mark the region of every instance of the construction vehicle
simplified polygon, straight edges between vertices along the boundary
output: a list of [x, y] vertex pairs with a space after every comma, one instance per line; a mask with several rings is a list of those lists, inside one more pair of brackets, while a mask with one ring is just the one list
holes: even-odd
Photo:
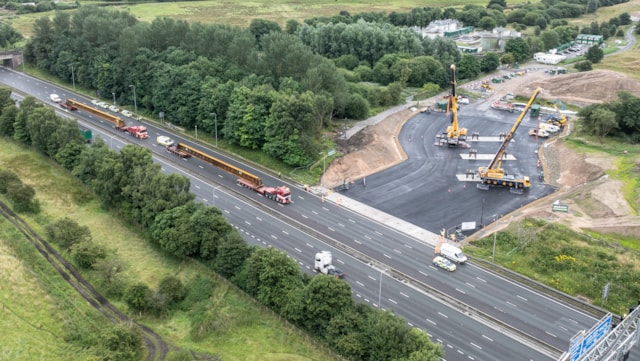
[[514, 112], [516, 110], [515, 109], [511, 103], [504, 101], [500, 100], [496, 101], [491, 104], [491, 108], [498, 110], [505, 110], [510, 112]]
[[526, 114], [539, 94], [541, 90], [538, 86], [534, 91], [531, 97], [514, 124], [510, 130], [506, 135], [499, 149], [487, 167], [480, 167], [478, 172], [481, 182], [478, 186], [479, 189], [487, 189], [491, 186], [509, 187], [511, 190], [520, 191], [530, 188], [531, 182], [528, 176], [511, 175], [501, 168], [503, 158], [506, 153], [506, 149], [519, 126], [522, 122]]
[[[277, 188], [265, 186], [260, 178], [246, 171], [198, 150], [182, 143], [176, 143], [170, 147], [175, 147], [175, 151], [182, 151], [190, 155], [229, 173], [238, 177], [236, 181], [237, 185], [249, 188], [260, 194], [281, 204], [287, 204], [291, 203], [291, 193], [289, 187], [283, 185]], [[168, 150], [173, 153], [174, 151]]]
[[530, 129], [528, 133], [531, 136], [536, 136], [540, 138], [547, 138], [549, 137], [549, 133], [546, 130], [538, 128], [539, 129]]
[[481, 89], [484, 90], [489, 91], [493, 91], [493, 86], [487, 81], [483, 81], [481, 85]]
[[456, 147], [462, 145], [466, 145], [465, 141], [467, 137], [467, 128], [459, 128], [458, 124], [457, 111], [457, 102], [458, 98], [456, 92], [456, 78], [455, 74], [456, 68], [453, 63], [450, 68], [451, 70], [451, 93], [448, 99], [449, 105], [452, 115], [451, 120], [451, 124], [447, 127], [446, 134], [447, 142], [448, 146], [452, 147]]
[[554, 125], [561, 128], [566, 124], [567, 120], [567, 119], [564, 114], [560, 111], [556, 105], [554, 104], [553, 106], [557, 114], [557, 117], [556, 115], [552, 115], [547, 118], [546, 121], [549, 124]]
[[342, 270], [336, 268], [332, 263], [332, 256], [331, 252], [327, 251], [323, 251], [316, 253], [315, 258], [314, 269], [319, 272], [323, 274], [332, 276], [339, 279], [343, 278], [345, 274]]
[[64, 109], [66, 109], [70, 111], [74, 111], [78, 109], [77, 108], [76, 106], [67, 104], [67, 102], [59, 102], [59, 105]]
[[148, 139], [148, 134], [145, 126], [128, 126], [120, 117], [85, 104], [73, 99], [66, 99], [65, 104], [65, 108], [71, 110], [82, 110], [97, 116], [102, 119], [109, 121], [114, 125], [114, 128], [123, 132], [127, 132], [134, 137], [141, 139]]

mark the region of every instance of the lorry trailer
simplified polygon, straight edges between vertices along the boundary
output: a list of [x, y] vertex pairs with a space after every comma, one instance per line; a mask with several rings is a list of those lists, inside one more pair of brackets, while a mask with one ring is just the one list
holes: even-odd
[[270, 187], [263, 184], [261, 178], [253, 174], [214, 157], [182, 143], [177, 143], [171, 146], [175, 147], [175, 151], [182, 151], [194, 157], [202, 160], [237, 177], [236, 182], [237, 185], [249, 188], [258, 193], [281, 204], [287, 204], [291, 203], [291, 193], [289, 187], [284, 185], [279, 187]]
[[66, 99], [64, 108], [71, 110], [82, 110], [97, 116], [112, 123], [115, 129], [128, 133], [134, 137], [144, 140], [148, 138], [147, 128], [143, 126], [128, 126], [122, 118], [112, 114], [82, 103], [74, 99]]

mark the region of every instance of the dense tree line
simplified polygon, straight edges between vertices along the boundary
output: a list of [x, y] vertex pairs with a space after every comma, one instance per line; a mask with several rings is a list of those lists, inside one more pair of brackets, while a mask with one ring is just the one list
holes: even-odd
[[[254, 26], [251, 30], [215, 24], [209, 25], [159, 18], [149, 24], [138, 22], [130, 13], [88, 6], [84, 6], [72, 14], [59, 12], [52, 18], [39, 18], [34, 25], [34, 35], [25, 50], [25, 58], [37, 66], [63, 78], [93, 89], [106, 96], [115, 93], [119, 103], [134, 103], [134, 92], [137, 105], [151, 113], [164, 112], [167, 120], [177, 125], [192, 129], [196, 125], [203, 131], [215, 133], [216, 119], [219, 133], [233, 143], [264, 151], [290, 165], [306, 165], [318, 155], [322, 126], [328, 124], [333, 116], [350, 118], [367, 116], [369, 104], [365, 104], [365, 112], [360, 111], [359, 104], [351, 104], [347, 82], [331, 61], [313, 53], [298, 37], [268, 26]], [[296, 99], [299, 112], [283, 113], [281, 104], [291, 98]], [[292, 123], [285, 127], [280, 124], [285, 120]]]
[[640, 98], [623, 91], [618, 94], [618, 99], [610, 102], [590, 105], [581, 109], [578, 114], [581, 118], [582, 130], [589, 134], [602, 137], [610, 136], [615, 137], [622, 138], [633, 143], [640, 143]]
[[[219, 209], [194, 202], [194, 194], [189, 193], [190, 182], [184, 175], [165, 175], [152, 161], [150, 150], [134, 145], [127, 145], [118, 152], [109, 149], [100, 138], [87, 148], [77, 128], [77, 122], [58, 117], [48, 108], [27, 96], [18, 109], [9, 98], [10, 90], [3, 87], [0, 91], [0, 103], [6, 104], [0, 115], [0, 136], [11, 137], [53, 158], [92, 189], [104, 208], [117, 212], [123, 219], [142, 228], [149, 240], [171, 255], [200, 260], [268, 307], [332, 347], [335, 351], [352, 360], [438, 360], [444, 355], [441, 347], [430, 342], [428, 335], [411, 327], [401, 317], [354, 302], [350, 287], [345, 281], [324, 275], [311, 277], [303, 273], [296, 261], [276, 249], [249, 246], [240, 235], [226, 220]], [[123, 282], [124, 265], [115, 258], [105, 256], [105, 249], [92, 245], [90, 230], [69, 219], [60, 219], [46, 228], [49, 239], [71, 255], [81, 267], [94, 270], [102, 275], [102, 289], [112, 296], [122, 298], [133, 312], [162, 316], [183, 302], [191, 304], [192, 333], [196, 340], [217, 331], [220, 315], [215, 312], [202, 312], [211, 301], [206, 296], [207, 283], [201, 280], [189, 280], [187, 286], [173, 276], [164, 277], [155, 291], [141, 282]], [[117, 354], [114, 359], [137, 359], [140, 341], [135, 330], [115, 329], [105, 330], [103, 351]], [[290, 112], [299, 111], [295, 98], [280, 94], [286, 99], [275, 99], [273, 107], [285, 118]], [[0, 173], [0, 187], [14, 184], [2, 180], [11, 178]], [[40, 135], [47, 131], [51, 136], [45, 139]], [[118, 348], [116, 342], [130, 345]]]

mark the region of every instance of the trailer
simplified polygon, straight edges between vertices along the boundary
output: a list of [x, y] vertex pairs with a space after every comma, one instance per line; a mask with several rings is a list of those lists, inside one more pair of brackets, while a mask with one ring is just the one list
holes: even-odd
[[180, 150], [190, 155], [229, 173], [237, 177], [236, 182], [237, 185], [249, 188], [258, 193], [281, 204], [287, 204], [291, 203], [291, 193], [289, 187], [284, 185], [279, 187], [270, 187], [263, 184], [261, 178], [253, 174], [214, 157], [187, 145], [182, 143], [175, 143], [176, 151]]
[[166, 148], [168, 152], [175, 155], [180, 157], [184, 159], [189, 158], [192, 156], [188, 153], [178, 148], [176, 144], [172, 144], [166, 147]]

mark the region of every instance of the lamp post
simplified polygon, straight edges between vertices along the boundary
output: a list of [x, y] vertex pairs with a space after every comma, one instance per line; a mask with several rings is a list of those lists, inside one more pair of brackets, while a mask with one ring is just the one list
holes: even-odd
[[197, 125], [195, 125], [195, 137], [197, 140], [198, 136], [197, 129]]
[[115, 107], [116, 103], [115, 92], [112, 92], [113, 98], [113, 104]]
[[495, 223], [494, 236], [493, 242], [492, 259], [492, 263], [494, 263], [495, 251], [496, 244], [497, 228], [498, 222], [496, 219], [496, 214], [495, 216], [494, 214], [493, 219]]
[[379, 287], [379, 291], [378, 306], [380, 310], [381, 308], [381, 295], [382, 283], [383, 271], [381, 268], [380, 273]]
[[483, 227], [484, 226], [483, 221], [483, 215], [485, 203], [485, 199], [484, 198], [482, 199], [481, 212], [480, 227]]
[[74, 66], [72, 62], [71, 66], [72, 70], [72, 81], [74, 90], [75, 92], [75, 81]]
[[217, 123], [217, 115], [216, 113], [212, 113], [210, 114], [214, 115], [214, 119], [215, 135], [215, 143], [216, 149], [218, 146], [218, 140]]
[[136, 96], [135, 85], [129, 85], [129, 87], [133, 89], [134, 101], [134, 111], [136, 114], [137, 116], [137, 103]]

